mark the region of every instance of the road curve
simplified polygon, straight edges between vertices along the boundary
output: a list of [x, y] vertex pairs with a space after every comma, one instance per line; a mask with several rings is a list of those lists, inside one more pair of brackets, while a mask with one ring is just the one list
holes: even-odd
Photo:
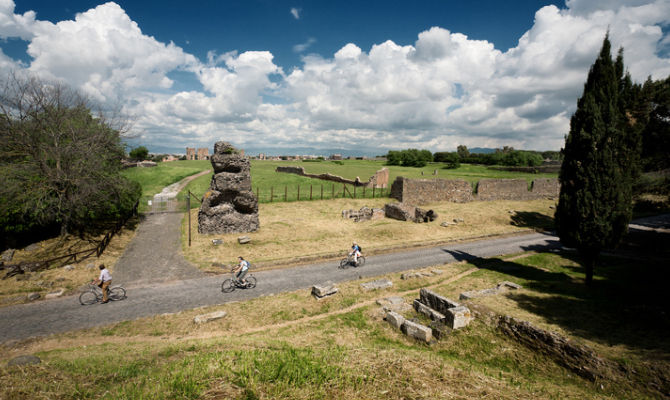
[[2, 308], [0, 312], [0, 343], [97, 326], [165, 313], [172, 313], [204, 306], [209, 306], [301, 289], [306, 289], [316, 284], [322, 284], [327, 281], [340, 282], [375, 276], [480, 257], [484, 258], [533, 250], [545, 250], [559, 248], [560, 244], [557, 237], [547, 234], [534, 233], [493, 239], [370, 256], [363, 268], [338, 269], [336, 260], [291, 268], [255, 272], [258, 282], [256, 289], [240, 290], [227, 294], [221, 292], [220, 285], [225, 276], [219, 275], [129, 288], [127, 300], [89, 306], [80, 306], [77, 296], [69, 296], [57, 299]]

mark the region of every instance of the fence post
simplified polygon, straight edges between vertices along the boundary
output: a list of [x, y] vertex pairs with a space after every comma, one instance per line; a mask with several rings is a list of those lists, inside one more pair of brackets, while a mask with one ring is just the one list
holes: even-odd
[[353, 196], [355, 200], [356, 197], [356, 189], [357, 187], [354, 183], [353, 189], [354, 187]]
[[191, 225], [190, 198], [190, 190], [187, 194], [187, 203], [188, 223], [188, 240], [189, 248], [191, 245]]
[[312, 191], [313, 189], [312, 184], [310, 184], [310, 202], [312, 199]]
[[363, 196], [361, 197], [365, 198], [366, 194], [366, 186], [363, 186]]
[[273, 202], [273, 196], [274, 198], [273, 190], [273, 186], [271, 186], [271, 191], [270, 202]]
[[257, 196], [257, 201], [260, 201], [259, 192], [259, 188], [257, 185], [256, 198]]
[[323, 200], [323, 184], [321, 184], [321, 200]]
[[346, 184], [343, 183], [343, 191], [342, 198], [344, 198], [346, 193]]
[[300, 201], [300, 185], [298, 185], [297, 188], [297, 201]]
[[284, 201], [287, 202], [287, 186], [285, 186]]
[[376, 185], [373, 185], [373, 191], [372, 198], [375, 198], [375, 193]]
[[334, 185], [333, 183], [331, 186], [332, 191], [331, 198], [332, 199], [334, 199], [335, 198]]

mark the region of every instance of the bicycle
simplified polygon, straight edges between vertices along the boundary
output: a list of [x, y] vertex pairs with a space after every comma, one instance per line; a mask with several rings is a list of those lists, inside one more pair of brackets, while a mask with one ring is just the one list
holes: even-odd
[[357, 261], [355, 264], [353, 254], [351, 254], [341, 260], [340, 263], [339, 268], [344, 269], [348, 268], [350, 265], [356, 267], [362, 267], [365, 263], [365, 257], [361, 255], [357, 257]]
[[249, 274], [245, 276], [246, 283], [241, 282], [235, 277], [235, 273], [231, 271], [232, 278], [225, 279], [221, 285], [221, 289], [223, 293], [229, 293], [233, 291], [237, 288], [244, 289], [250, 289], [256, 287], [257, 280], [253, 275]]
[[[81, 305], [91, 305], [98, 302], [101, 302], [103, 297], [102, 289], [98, 286], [92, 283], [88, 283], [88, 289], [81, 293], [79, 297], [79, 301]], [[126, 289], [119, 285], [115, 285], [115, 286], [108, 288], [108, 299], [112, 301], [122, 300], [126, 298]]]

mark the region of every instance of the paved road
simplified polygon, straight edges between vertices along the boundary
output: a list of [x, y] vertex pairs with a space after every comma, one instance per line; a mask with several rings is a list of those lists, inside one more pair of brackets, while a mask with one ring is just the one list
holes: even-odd
[[[370, 256], [363, 268], [337, 269], [338, 261], [333, 261], [279, 270], [261, 271], [254, 273], [258, 280], [257, 288], [248, 290], [237, 290], [226, 295], [220, 291], [220, 285], [225, 276], [204, 277], [174, 281], [151, 286], [135, 285], [129, 288], [127, 300], [87, 306], [80, 306], [76, 295], [53, 300], [8, 307], [0, 308], [0, 342], [69, 331], [165, 313], [171, 313], [203, 306], [208, 306], [300, 289], [307, 289], [316, 284], [321, 284], [327, 281], [339, 282], [374, 276], [480, 257], [484, 258], [526, 251], [556, 249], [561, 247], [558, 238], [552, 235], [535, 233], [516, 236]], [[670, 215], [633, 221], [637, 229], [656, 230], [661, 232], [670, 228]]]
[[225, 276], [208, 277], [182, 280], [151, 286], [135, 286], [129, 289], [127, 300], [89, 306], [80, 306], [76, 295], [53, 300], [2, 308], [0, 312], [0, 343], [12, 340], [63, 332], [164, 313], [171, 313], [203, 306], [208, 306], [300, 289], [307, 289], [316, 284], [321, 284], [327, 281], [340, 282], [446, 263], [474, 257], [489, 257], [504, 254], [559, 247], [558, 238], [543, 234], [528, 234], [504, 238], [379, 255], [369, 257], [364, 268], [339, 269], [337, 261], [327, 262], [285, 269], [255, 272], [259, 284], [255, 289], [239, 290], [226, 294], [221, 292], [220, 285]]

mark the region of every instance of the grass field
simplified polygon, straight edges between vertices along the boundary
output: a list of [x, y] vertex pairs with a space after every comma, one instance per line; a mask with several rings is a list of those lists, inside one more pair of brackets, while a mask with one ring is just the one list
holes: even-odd
[[[226, 234], [206, 235], [197, 233], [198, 209], [191, 210], [191, 247], [188, 246], [188, 219], [184, 217], [182, 231], [182, 250], [187, 260], [205, 270], [212, 270], [212, 263], [233, 263], [239, 254], [259, 266], [270, 267], [287, 263], [342, 256], [356, 239], [366, 255], [392, 248], [412, 247], [505, 234], [519, 233], [531, 229], [552, 228], [554, 200], [474, 202], [464, 204], [444, 202], [426, 205], [425, 209], [432, 209], [438, 213], [438, 219], [430, 223], [411, 223], [387, 218], [379, 220], [356, 223], [341, 217], [342, 210], [353, 209], [357, 210], [364, 206], [382, 208], [389, 199], [336, 199], [322, 201], [261, 204], [259, 208], [260, 231], [243, 234], [251, 237], [251, 244], [239, 245], [236, 238], [242, 234]], [[440, 226], [441, 222], [453, 222], [454, 219], [462, 219], [461, 223], [446, 227]], [[223, 245], [213, 245], [212, 239], [223, 239]]]
[[[328, 173], [352, 180], [359, 176], [362, 181], [367, 181], [374, 173], [385, 166], [382, 161], [356, 160], [344, 160], [341, 164], [329, 161], [320, 162], [268, 161], [251, 160], [252, 191], [258, 194], [259, 202], [263, 203], [270, 202], [271, 196], [274, 201], [284, 201], [285, 192], [287, 201], [296, 201], [300, 190], [300, 200], [310, 200], [310, 185], [312, 199], [329, 199], [333, 197], [342, 197], [343, 189], [341, 184], [305, 177], [293, 174], [274, 172], [278, 166], [299, 166], [304, 167], [306, 172], [316, 174]], [[526, 179], [529, 183], [538, 178], [556, 177], [556, 174], [533, 174], [493, 170], [484, 166], [463, 164], [459, 169], [443, 169], [444, 163], [434, 163], [422, 168], [386, 166], [389, 170], [389, 187], [398, 175], [410, 178], [427, 179], [439, 178], [446, 179], [462, 179], [474, 184], [482, 178]], [[197, 196], [201, 196], [208, 190], [211, 180], [211, 175], [201, 177], [191, 182], [186, 188]], [[373, 192], [369, 189], [356, 188], [356, 197], [372, 198]], [[201, 163], [201, 170], [211, 168], [208, 161], [193, 161], [189, 163]], [[354, 193], [353, 185], [347, 185], [347, 189], [350, 195]], [[381, 195], [388, 195], [388, 188]], [[373, 195], [380, 196], [379, 189]], [[437, 169], [437, 175], [432, 174]]]
[[[12, 368], [0, 363], [0, 398], [7, 399], [224, 399], [570, 399], [648, 399], [668, 397], [670, 369], [667, 305], [663, 287], [669, 276], [661, 263], [607, 257], [596, 271], [595, 287], [589, 290], [583, 285], [582, 272], [571, 254], [528, 253], [512, 257], [442, 265], [443, 274], [420, 279], [401, 280], [398, 273], [385, 276], [394, 282], [393, 288], [378, 292], [362, 292], [358, 280], [339, 284], [340, 291], [334, 296], [317, 302], [307, 289], [248, 301], [125, 322], [87, 330], [29, 340], [11, 347], [0, 347], [0, 358], [7, 360], [20, 354], [36, 354], [43, 361], [38, 365]], [[609, 379], [592, 382], [582, 378], [545, 355], [533, 351], [480, 320], [430, 345], [413, 341], [386, 323], [374, 300], [396, 294], [410, 303], [424, 286], [453, 299], [460, 291], [489, 288], [504, 280], [519, 283], [524, 289], [473, 301], [499, 314], [511, 315], [556, 332], [595, 350], [599, 356], [620, 366]], [[192, 322], [196, 315], [222, 309], [229, 314], [223, 319], [200, 326]], [[470, 274], [450, 283], [450, 278], [472, 269]], [[405, 317], [415, 317], [414, 311], [407, 311]]]

